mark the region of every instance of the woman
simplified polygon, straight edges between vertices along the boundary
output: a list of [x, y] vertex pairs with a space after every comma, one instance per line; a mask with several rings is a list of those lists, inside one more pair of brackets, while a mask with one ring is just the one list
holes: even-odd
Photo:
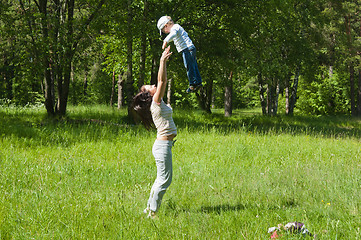
[[146, 85], [142, 86], [139, 93], [133, 98], [133, 107], [143, 124], [148, 130], [154, 126], [157, 130], [157, 137], [152, 150], [156, 162], [157, 170], [157, 177], [151, 189], [150, 196], [147, 204], [147, 208], [143, 211], [151, 218], [156, 218], [156, 214], [158, 211], [163, 197], [172, 180], [172, 154], [171, 150], [173, 145], [173, 140], [177, 134], [177, 130], [172, 117], [172, 108], [164, 103], [162, 99], [165, 93], [167, 82], [166, 63], [172, 53], [169, 47], [164, 50], [161, 57], [158, 75], [158, 82], [157, 86], [153, 85]]

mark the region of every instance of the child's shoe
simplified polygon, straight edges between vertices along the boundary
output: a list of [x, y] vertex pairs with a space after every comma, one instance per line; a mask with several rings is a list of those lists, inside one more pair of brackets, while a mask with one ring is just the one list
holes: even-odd
[[192, 93], [198, 91], [199, 89], [203, 87], [202, 83], [195, 85], [190, 85], [188, 89], [185, 91], [188, 93]]
[[154, 219], [158, 219], [158, 217], [156, 213], [157, 212], [149, 211], [149, 213], [147, 217], [147, 218]]

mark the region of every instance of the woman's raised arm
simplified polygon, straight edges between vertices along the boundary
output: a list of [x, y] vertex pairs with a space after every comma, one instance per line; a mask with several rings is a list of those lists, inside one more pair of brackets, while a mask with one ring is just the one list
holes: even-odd
[[163, 52], [161, 57], [160, 60], [160, 64], [158, 74], [158, 81], [157, 88], [156, 92], [153, 97], [153, 101], [160, 103], [165, 93], [165, 91], [167, 83], [167, 78], [166, 63], [170, 56], [171, 56], [172, 52], [170, 52], [170, 46], [168, 46]]

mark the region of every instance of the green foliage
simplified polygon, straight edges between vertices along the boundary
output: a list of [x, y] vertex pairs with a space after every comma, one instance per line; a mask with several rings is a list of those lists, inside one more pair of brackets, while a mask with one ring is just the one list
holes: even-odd
[[346, 81], [345, 76], [341, 76], [334, 72], [330, 78], [329, 74], [330, 69], [321, 68], [317, 77], [313, 82], [309, 83], [302, 81], [300, 85], [302, 88], [299, 95], [300, 98], [298, 104], [298, 108], [302, 111], [306, 113], [310, 113], [320, 115], [346, 114], [350, 112], [350, 108], [348, 96], [347, 79]]
[[[23, 1], [7, 0], [1, 5], [0, 24], [0, 99], [10, 99], [14, 104], [25, 105], [33, 100], [35, 95], [44, 95], [44, 56], [52, 63], [53, 88], [55, 92], [59, 84], [57, 74], [64, 66], [61, 62], [68, 60], [67, 51], [72, 50], [72, 76], [69, 92], [69, 102], [73, 104], [109, 103], [113, 72], [117, 77], [128, 71], [127, 60], [128, 53], [127, 38], [132, 39], [132, 90], [125, 89], [124, 97], [132, 96], [140, 83], [154, 83], [159, 59], [161, 53], [162, 39], [156, 26], [157, 20], [163, 15], [169, 15], [186, 30], [197, 48], [197, 57], [200, 70], [205, 86], [212, 86], [207, 96], [216, 108], [224, 107], [224, 88], [229, 84], [228, 77], [233, 71], [233, 108], [260, 107], [260, 79], [265, 90], [279, 88], [281, 98], [291, 76], [300, 70], [301, 80], [298, 91], [299, 100], [295, 107], [306, 113], [319, 114], [349, 114], [351, 98], [355, 99], [357, 91], [351, 93], [349, 79], [350, 66], [354, 66], [356, 80], [358, 73], [360, 60], [359, 21], [357, 13], [360, 7], [355, 1], [316, 1], [312, 0], [300, 1], [241, 1], [169, 0], [155, 1], [151, 0], [107, 1], [87, 27], [83, 27], [99, 1], [87, 0], [75, 1], [75, 9], [72, 34], [67, 34], [69, 25], [65, 23], [66, 17], [59, 18], [55, 2], [48, 2], [46, 20], [40, 12], [35, 1]], [[181, 56], [171, 42], [173, 55], [169, 64], [169, 77], [173, 79], [172, 94], [172, 103], [181, 107], [199, 108], [195, 97], [184, 94], [188, 83]], [[331, 80], [319, 75], [319, 68], [333, 67], [335, 75]], [[42, 26], [47, 26], [49, 36], [45, 38]], [[132, 15], [131, 26], [127, 22], [128, 12]], [[88, 87], [84, 88], [85, 77], [89, 78]], [[145, 69], [141, 64], [141, 57], [145, 64]], [[141, 52], [145, 46], [145, 55]], [[354, 82], [355, 89], [359, 86]]]
[[100, 65], [100, 61], [97, 59], [92, 62], [89, 62], [89, 65], [84, 68], [79, 68], [76, 72], [75, 77], [71, 84], [71, 91], [69, 95], [69, 99], [70, 103], [75, 105], [80, 104], [108, 104], [110, 100], [112, 84], [112, 77], [107, 74], [102, 70], [102, 66]]

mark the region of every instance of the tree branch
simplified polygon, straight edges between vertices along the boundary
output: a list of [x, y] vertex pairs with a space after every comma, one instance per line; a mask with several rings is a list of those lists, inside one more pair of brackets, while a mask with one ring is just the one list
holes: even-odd
[[34, 1], [40, 11], [40, 6], [38, 2], [35, 0]]
[[19, 1], [21, 8], [24, 12], [25, 17], [27, 20], [28, 25], [30, 32], [30, 36], [32, 40], [33, 45], [35, 52], [36, 55], [37, 51], [37, 50], [34, 37], [33, 32], [33, 30], [30, 18], [25, 8], [24, 4], [22, 0], [19, 0]]
[[94, 19], [96, 15], [100, 10], [104, 4], [106, 0], [101, 0], [94, 11], [88, 18], [85, 22], [83, 26], [81, 28], [82, 30], [74, 41], [72, 51], [74, 52], [76, 49], [85, 32], [87, 28], [90, 24], [93, 19]]

